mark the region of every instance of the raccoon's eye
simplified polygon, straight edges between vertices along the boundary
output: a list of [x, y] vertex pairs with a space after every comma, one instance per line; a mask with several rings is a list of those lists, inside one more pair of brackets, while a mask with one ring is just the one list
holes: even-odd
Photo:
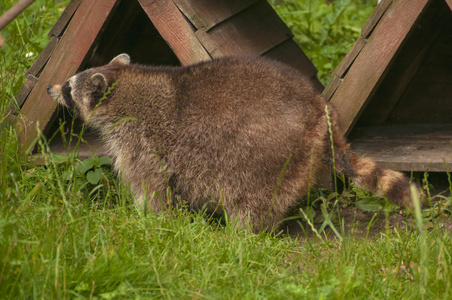
[[71, 86], [70, 88], [69, 83], [67, 80], [67, 83], [66, 81], [62, 87], [62, 94], [68, 96], [72, 95], [71, 94]]

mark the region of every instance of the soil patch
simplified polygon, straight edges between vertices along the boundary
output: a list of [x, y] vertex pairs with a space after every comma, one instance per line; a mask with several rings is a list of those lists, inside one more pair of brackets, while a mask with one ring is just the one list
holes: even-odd
[[[401, 211], [397, 212], [389, 212], [379, 211], [377, 212], [365, 211], [352, 205], [340, 208], [333, 214], [337, 215], [333, 219], [333, 223], [337, 231], [341, 233], [341, 224], [340, 220], [343, 220], [345, 236], [350, 236], [353, 238], [374, 238], [386, 231], [386, 228], [390, 230], [397, 228], [402, 230], [408, 227], [415, 229], [416, 227], [414, 216]], [[429, 229], [434, 228], [435, 224], [438, 224], [438, 227], [445, 230], [452, 230], [452, 220], [449, 210], [438, 214], [430, 209], [426, 209], [423, 214], [424, 228]], [[285, 233], [293, 237], [304, 237], [309, 238], [314, 237], [315, 233], [309, 224], [300, 217], [299, 219], [287, 221], [284, 225], [285, 229]], [[327, 226], [324, 233], [319, 233], [323, 237], [326, 235], [330, 240], [337, 237], [331, 228]], [[314, 225], [317, 230], [320, 228], [323, 222], [316, 222]], [[322, 211], [316, 211], [316, 216], [322, 216]]]

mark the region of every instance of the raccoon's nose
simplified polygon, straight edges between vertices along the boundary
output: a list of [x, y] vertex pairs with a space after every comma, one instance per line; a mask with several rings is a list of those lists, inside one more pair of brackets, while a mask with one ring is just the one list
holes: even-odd
[[50, 93], [50, 91], [53, 86], [54, 85], [48, 85], [47, 88], [47, 93]]

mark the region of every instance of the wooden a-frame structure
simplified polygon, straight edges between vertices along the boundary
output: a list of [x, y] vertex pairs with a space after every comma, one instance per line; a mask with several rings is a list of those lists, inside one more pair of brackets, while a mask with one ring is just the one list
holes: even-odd
[[333, 73], [333, 79], [323, 92], [326, 98], [335, 105], [339, 113], [343, 133], [347, 135], [354, 149], [359, 153], [374, 158], [377, 162], [390, 168], [406, 171], [434, 171], [443, 172], [452, 167], [452, 0], [382, 0], [362, 29], [361, 37]]
[[[316, 77], [316, 69], [294, 42], [289, 30], [265, 0], [221, 0], [217, 1], [201, 0], [96, 0], [72, 0], [50, 33], [51, 41], [27, 73], [27, 78], [18, 98], [20, 111], [16, 122], [21, 141], [27, 147], [36, 135], [36, 125], [45, 133], [53, 131], [61, 114], [45, 91], [47, 84], [61, 82], [82, 69], [104, 64], [119, 53], [128, 52], [134, 61], [147, 64], [185, 65], [226, 55], [266, 55], [290, 64], [310, 77], [321, 91], [322, 87]], [[349, 139], [357, 152], [371, 157], [387, 167], [407, 171], [446, 171], [452, 163], [452, 0], [382, 0], [363, 28], [361, 36], [333, 74], [333, 79], [324, 91], [325, 95], [338, 109], [343, 132]], [[79, 150], [81, 156], [90, 156], [93, 152], [103, 154], [96, 137], [84, 134], [89, 146]], [[66, 152], [57, 139], [51, 146], [53, 152]]]
[[[234, 55], [264, 55], [291, 65], [310, 77], [321, 92], [323, 87], [316, 77], [317, 70], [292, 39], [293, 35], [266, 0], [95, 0], [72, 0], [67, 7], [49, 34], [51, 40], [32, 67], [26, 72], [27, 79], [18, 96], [18, 106], [20, 110], [15, 120], [21, 143], [28, 148], [37, 135], [36, 126], [45, 134], [54, 132], [58, 127], [62, 111], [56, 110], [56, 104], [46, 93], [46, 85], [62, 82], [79, 71], [90, 67], [103, 65], [120, 53], [129, 53], [133, 61], [145, 64], [186, 65], [223, 56]], [[94, 153], [103, 154], [98, 137], [88, 133], [83, 136], [88, 143], [79, 148], [80, 157], [90, 156]], [[68, 149], [57, 138], [50, 144], [52, 152], [63, 153]]]

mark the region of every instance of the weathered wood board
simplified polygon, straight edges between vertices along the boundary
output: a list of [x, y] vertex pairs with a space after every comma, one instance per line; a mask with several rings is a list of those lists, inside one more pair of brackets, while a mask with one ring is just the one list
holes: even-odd
[[452, 10], [452, 0], [446, 0], [446, 2], [451, 10]]
[[179, 10], [172, 0], [161, 0], [157, 1], [149, 0], [139, 0], [140, 4], [163, 38], [165, 39], [179, 59], [182, 65], [187, 65], [207, 60], [212, 60], [209, 54], [204, 48], [194, 34], [194, 32], [189, 23], [187, 23], [184, 16]]
[[380, 164], [389, 168], [405, 171], [422, 171], [443, 172], [452, 169], [452, 124], [427, 124], [425, 125], [393, 125], [369, 127], [355, 127], [350, 136], [351, 145], [353, 150], [362, 155], [370, 157], [374, 159]]
[[289, 29], [282, 21], [267, 1], [263, 0], [249, 0], [245, 1], [229, 0], [212, 1], [204, 0], [172, 0], [190, 22], [195, 31], [195, 35], [201, 44], [212, 58], [233, 55], [260, 55], [270, 57], [290, 65], [309, 77], [321, 92], [324, 88], [316, 76], [317, 70], [296, 43], [292, 40], [293, 36]]
[[196, 31], [196, 36], [212, 57], [218, 57], [232, 55], [261, 55], [276, 46], [293, 37], [293, 35], [284, 23], [278, 17], [275, 12], [266, 1], [261, 1], [254, 5], [252, 9], [245, 10], [223, 22], [220, 26], [213, 27], [208, 31], [202, 28]]
[[176, 5], [197, 29], [202, 29], [206, 31], [218, 24], [239, 13], [254, 4], [263, 0], [218, 0], [214, 1], [210, 0], [172, 0]]
[[18, 118], [16, 118], [18, 125], [20, 143], [26, 147], [30, 145], [37, 135], [36, 127], [39, 127], [41, 131], [46, 132], [52, 124], [55, 117], [55, 113], [56, 103], [46, 94], [46, 88], [49, 83], [53, 83], [62, 82], [72, 75], [75, 74], [85, 57], [116, 2], [115, 0], [103, 0], [102, 2], [94, 1], [83, 1], [78, 8], [62, 39], [49, 59], [38, 80], [31, 91], [28, 98], [35, 100], [33, 101], [26, 101], [22, 107]]

